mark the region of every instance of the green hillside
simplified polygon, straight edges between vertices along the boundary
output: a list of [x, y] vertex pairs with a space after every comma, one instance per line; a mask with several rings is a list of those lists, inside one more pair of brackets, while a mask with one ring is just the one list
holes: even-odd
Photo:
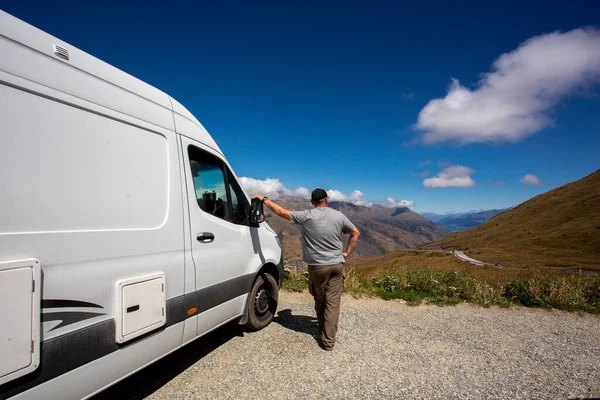
[[510, 266], [562, 269], [600, 270], [600, 169], [582, 179], [537, 196], [515, 208], [498, 215], [482, 225], [463, 232], [457, 232], [450, 234], [432, 246], [427, 245], [422, 248], [439, 246], [444, 249], [457, 248], [465, 250], [469, 256], [490, 263], [499, 263]]

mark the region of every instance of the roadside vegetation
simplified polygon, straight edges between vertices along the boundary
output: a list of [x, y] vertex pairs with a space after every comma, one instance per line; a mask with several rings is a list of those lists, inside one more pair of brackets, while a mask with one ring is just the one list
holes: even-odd
[[[487, 307], [492, 306], [507, 307], [515, 305], [594, 313], [600, 313], [600, 277], [581, 274], [568, 274], [523, 270], [516, 270], [474, 266], [463, 262], [443, 251], [415, 251], [407, 250], [374, 257], [358, 257], [350, 259], [345, 272], [345, 292], [355, 295], [377, 296], [387, 300], [394, 299], [403, 299], [410, 305], [418, 305], [424, 302], [439, 305], [453, 305], [463, 302], [478, 304]], [[300, 292], [307, 289], [308, 276], [300, 272], [290, 272], [284, 281], [283, 290]]]

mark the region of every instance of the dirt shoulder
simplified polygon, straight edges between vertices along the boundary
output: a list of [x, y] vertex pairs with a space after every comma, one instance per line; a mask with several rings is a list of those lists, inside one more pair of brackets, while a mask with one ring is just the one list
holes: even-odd
[[451, 307], [426, 306], [410, 307], [402, 302], [344, 296], [337, 344], [332, 352], [323, 352], [312, 337], [316, 330], [311, 297], [306, 293], [281, 293], [279, 316], [269, 327], [257, 333], [245, 333], [233, 326], [227, 326], [197, 341], [104, 393], [101, 399], [124, 395], [130, 398], [171, 399], [204, 399], [225, 398], [238, 399], [325, 398], [329, 399], [370, 398], [549, 398], [600, 397], [600, 316], [521, 308], [504, 309], [462, 305]]

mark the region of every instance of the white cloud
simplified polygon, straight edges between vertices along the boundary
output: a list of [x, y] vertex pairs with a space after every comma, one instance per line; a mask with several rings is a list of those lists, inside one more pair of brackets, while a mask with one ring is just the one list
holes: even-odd
[[328, 196], [330, 201], [348, 201], [348, 196], [337, 190], [336, 190], [331, 189], [327, 191]]
[[474, 169], [458, 165], [446, 168], [434, 177], [423, 180], [423, 187], [430, 188], [464, 187], [471, 187], [475, 185], [475, 181], [469, 176], [475, 173]]
[[262, 194], [270, 198], [275, 199], [279, 198], [280, 194], [282, 194], [285, 188], [283, 184], [277, 179], [268, 178], [265, 180], [258, 180], [253, 178], [243, 177], [239, 178], [241, 184], [247, 192], [251, 195], [258, 194]]
[[415, 128], [423, 132], [422, 139], [426, 144], [453, 140], [461, 143], [484, 142], [517, 141], [552, 124], [553, 120], [548, 114], [549, 110], [562, 99], [600, 82], [600, 31], [591, 28], [573, 30], [565, 33], [557, 32], [533, 37], [523, 43], [515, 50], [501, 55], [493, 64], [491, 72], [485, 74], [475, 88], [470, 89], [460, 84], [457, 79], [453, 79], [446, 97], [432, 100], [420, 111]]
[[370, 207], [374, 204], [368, 200], [361, 191], [357, 190], [353, 191], [350, 195], [347, 195], [342, 192], [334, 189], [330, 189], [326, 191], [328, 195], [330, 201], [342, 201], [364, 206]]
[[350, 196], [349, 196], [347, 201], [359, 205], [367, 205], [371, 206], [373, 204], [372, 203], [368, 201], [368, 200], [361, 191], [357, 190], [354, 190]]
[[495, 186], [504, 185], [505, 183], [505, 182], [501, 180], [497, 180], [489, 184], [491, 186]]
[[397, 201], [393, 198], [391, 197], [387, 197], [382, 205], [386, 207], [393, 208], [406, 207], [410, 207], [414, 205], [414, 201], [410, 200], [403, 200]]
[[[264, 180], [259, 180], [247, 177], [239, 177], [240, 182], [248, 194], [252, 195], [260, 193], [274, 200], [282, 196], [292, 197], [310, 201], [311, 190], [303, 187], [299, 187], [295, 189], [290, 189], [286, 187], [276, 178], [268, 178]], [[371, 201], [359, 190], [355, 190], [348, 195], [338, 190], [330, 189], [327, 192], [330, 201], [342, 201], [368, 207], [372, 207], [375, 203]], [[386, 207], [409, 207], [415, 204], [413, 200], [403, 200], [397, 201], [390, 197], [379, 203]]]
[[286, 188], [283, 189], [283, 194], [287, 196], [299, 198], [304, 199], [309, 199], [312, 192], [308, 189], [303, 187], [298, 187], [298, 188], [291, 190], [290, 190]]
[[542, 181], [535, 175], [531, 174], [526, 174], [520, 181], [521, 183], [531, 185], [542, 185]]

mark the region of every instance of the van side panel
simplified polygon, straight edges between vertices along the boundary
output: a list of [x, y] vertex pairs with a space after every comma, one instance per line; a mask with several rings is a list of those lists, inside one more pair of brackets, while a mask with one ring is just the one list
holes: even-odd
[[[0, 386], [0, 397], [15, 395], [40, 384], [50, 392], [61, 389], [58, 377], [76, 370], [89, 370], [89, 362], [99, 358], [116, 359], [125, 348], [144, 353], [144, 357], [129, 360], [123, 367], [136, 369], [181, 345], [185, 317], [184, 282], [185, 277], [182, 191], [176, 133], [0, 71], [0, 120], [4, 129], [0, 138], [0, 195], [5, 200], [0, 208], [0, 261], [34, 258], [40, 260], [42, 271], [42, 324], [41, 367], [33, 373]], [[116, 284], [121, 280], [148, 275], [157, 272], [165, 273], [167, 326], [119, 347], [115, 341]], [[96, 381], [78, 382], [90, 394], [102, 380], [106, 384], [108, 377]], [[161, 344], [150, 349], [147, 341], [152, 337]], [[107, 374], [111, 371], [96, 371], [95, 374]]]
[[3, 118], [3, 134], [0, 138], [0, 170], [11, 172], [10, 179], [5, 179], [0, 189], [4, 209], [0, 215], [0, 234], [13, 234], [43, 232], [159, 229], [168, 218], [169, 187], [168, 142], [165, 136], [53, 101], [3, 85], [0, 89], [0, 111], [11, 118]]

